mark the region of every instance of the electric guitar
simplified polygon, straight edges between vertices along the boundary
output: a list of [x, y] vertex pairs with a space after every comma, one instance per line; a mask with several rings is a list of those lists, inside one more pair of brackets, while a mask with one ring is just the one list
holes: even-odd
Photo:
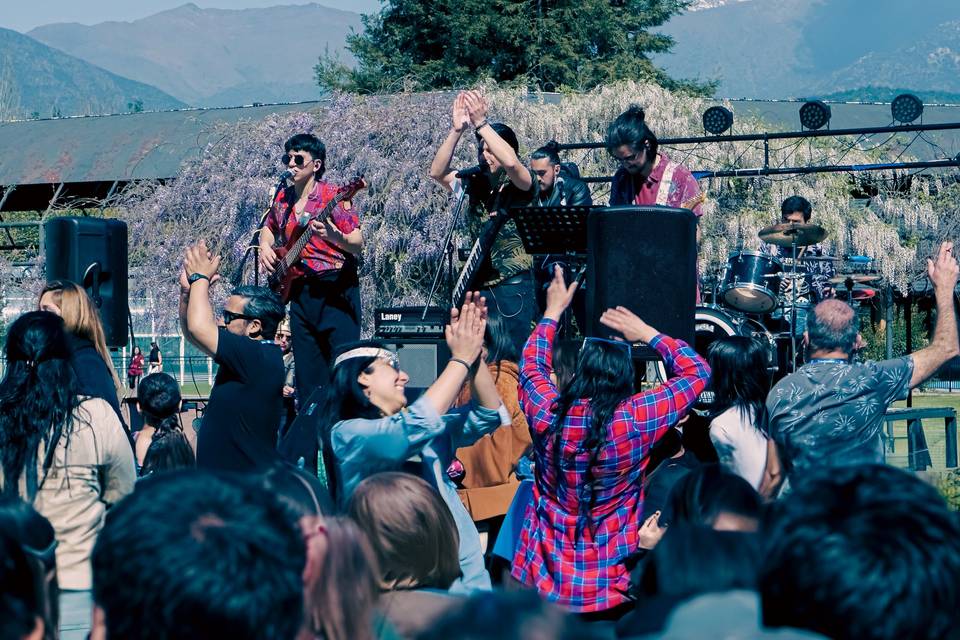
[[313, 237], [315, 233], [310, 223], [315, 220], [327, 220], [337, 205], [345, 200], [349, 200], [359, 191], [367, 187], [364, 177], [360, 176], [355, 178], [345, 185], [340, 186], [332, 199], [326, 204], [322, 210], [309, 218], [306, 224], [300, 224], [283, 245], [273, 247], [278, 259], [274, 271], [267, 277], [267, 285], [278, 294], [284, 304], [288, 302], [294, 281], [307, 274], [300, 260], [305, 248]]

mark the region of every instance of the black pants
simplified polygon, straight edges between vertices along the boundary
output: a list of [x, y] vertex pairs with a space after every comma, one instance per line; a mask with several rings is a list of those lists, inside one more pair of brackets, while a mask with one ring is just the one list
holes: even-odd
[[356, 270], [348, 265], [335, 274], [304, 279], [294, 285], [291, 298], [290, 318], [298, 397], [307, 399], [317, 387], [325, 385], [329, 382], [333, 356], [338, 346], [359, 340], [361, 311], [359, 285]]
[[532, 331], [533, 327], [538, 318], [533, 279], [529, 270], [524, 272], [488, 289], [479, 292], [486, 298], [489, 315], [500, 317], [503, 328], [507, 331], [519, 354]]

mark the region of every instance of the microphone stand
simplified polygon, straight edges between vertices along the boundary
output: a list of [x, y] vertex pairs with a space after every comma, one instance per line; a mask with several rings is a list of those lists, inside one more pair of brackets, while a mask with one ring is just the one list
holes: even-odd
[[446, 233], [443, 254], [438, 262], [429, 294], [421, 316], [421, 321], [425, 320], [431, 304], [438, 289], [440, 278], [445, 266], [447, 271], [447, 287], [452, 295], [453, 285], [453, 255], [454, 249], [453, 236], [458, 225], [467, 191], [465, 185], [461, 184], [460, 193], [454, 206], [454, 214]]
[[266, 220], [272, 207], [276, 194], [281, 187], [289, 178], [289, 172], [285, 171], [281, 176], [277, 184], [270, 190], [269, 203], [266, 211], [262, 214], [254, 231], [251, 235], [251, 242], [246, 248], [237, 271], [237, 281], [242, 283], [244, 267], [251, 251], [255, 254], [254, 275], [254, 285], [259, 287], [259, 240], [258, 236], [265, 225]]

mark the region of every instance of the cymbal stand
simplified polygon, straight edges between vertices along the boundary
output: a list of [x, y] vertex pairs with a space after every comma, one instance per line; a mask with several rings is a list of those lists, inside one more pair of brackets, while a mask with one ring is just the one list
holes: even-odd
[[797, 294], [798, 285], [797, 278], [798, 244], [796, 233], [792, 233], [792, 246], [791, 288], [791, 310], [790, 333], [790, 373], [796, 372], [796, 358], [797, 352], [796, 348]]

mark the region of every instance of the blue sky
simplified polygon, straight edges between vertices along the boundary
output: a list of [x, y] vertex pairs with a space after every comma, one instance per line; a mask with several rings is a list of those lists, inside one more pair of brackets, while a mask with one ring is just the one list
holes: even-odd
[[[46, 0], [39, 2], [28, 2], [21, 0], [3, 0], [3, 10], [0, 14], [0, 27], [26, 32], [41, 25], [59, 22], [76, 22], [89, 25], [107, 21], [130, 21], [145, 17], [161, 11], [186, 4], [187, 0]], [[309, 4], [300, 0], [193, 0], [194, 4], [206, 8], [240, 9], [284, 5]], [[380, 5], [379, 0], [326, 0], [317, 3], [340, 9], [365, 13], [377, 10]]]

